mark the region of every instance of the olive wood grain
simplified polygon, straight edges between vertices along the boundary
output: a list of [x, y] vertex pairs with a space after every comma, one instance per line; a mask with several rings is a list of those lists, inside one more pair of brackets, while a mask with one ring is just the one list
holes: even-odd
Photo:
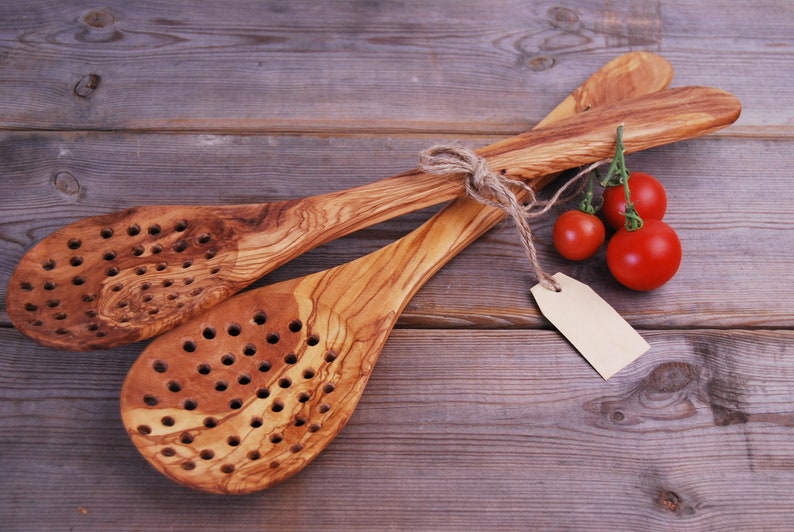
[[[208, 492], [239, 494], [264, 489], [291, 476], [304, 467], [339, 433], [352, 415], [387, 338], [402, 309], [418, 289], [450, 259], [501, 219], [501, 213], [465, 198], [453, 202], [412, 233], [371, 254], [332, 269], [252, 290], [231, 299], [153, 341], [132, 366], [121, 392], [122, 419], [136, 447], [156, 469], [179, 483]], [[638, 86], [636, 90], [657, 90], [665, 86]], [[609, 98], [608, 84], [604, 86], [604, 98]]]
[[[112, 347], [154, 336], [220, 302], [278, 266], [320, 244], [391, 217], [452, 199], [463, 193], [462, 180], [413, 171], [345, 191], [281, 202], [251, 205], [140, 207], [75, 222], [44, 239], [24, 255], [9, 281], [7, 299], [8, 316], [19, 330], [43, 345], [68, 350], [83, 350]], [[615, 127], [625, 124], [624, 145], [629, 153], [705, 134], [734, 122], [740, 111], [739, 101], [727, 92], [708, 87], [683, 87], [588, 111], [546, 127], [519, 135], [477, 150], [496, 171], [513, 178], [528, 180], [609, 157], [614, 149]]]

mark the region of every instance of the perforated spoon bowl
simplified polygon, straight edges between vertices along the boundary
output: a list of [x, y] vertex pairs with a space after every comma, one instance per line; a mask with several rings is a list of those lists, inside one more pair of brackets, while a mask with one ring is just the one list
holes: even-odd
[[[254, 205], [141, 207], [75, 222], [44, 239], [22, 258], [8, 284], [7, 309], [15, 328], [44, 345], [72, 351], [112, 347], [154, 336], [229, 297], [269, 271], [313, 247], [386, 218], [455, 198], [463, 192], [462, 180], [435, 176], [414, 171], [350, 190], [284, 202]], [[718, 102], [715, 89], [689, 88], [592, 110], [556, 124], [493, 144], [478, 151], [495, 169], [510, 177], [529, 180], [611, 156], [616, 125], [625, 121], [624, 143], [629, 153], [677, 140], [701, 131], [704, 106], [695, 101]], [[689, 108], [697, 119], [688, 121]]]
[[[181, 484], [207, 492], [237, 494], [261, 490], [283, 480], [305, 467], [339, 432], [351, 417], [390, 331], [408, 300], [441, 266], [503, 217], [501, 212], [463, 198], [452, 203], [414, 232], [386, 247], [350, 263], [323, 272], [248, 291], [221, 304], [153, 341], [131, 368], [122, 388], [120, 406], [123, 421], [135, 446], [156, 469]], [[668, 132], [672, 140], [710, 131], [733, 122], [739, 113], [738, 102], [726, 93], [694, 91], [696, 104], [681, 94], [680, 103], [690, 126], [687, 133]], [[661, 89], [668, 81], [663, 78], [634, 78], [636, 72], [619, 61], [605, 68], [618, 70], [605, 79], [633, 84], [634, 90], [644, 92]], [[582, 104], [597, 105], [610, 98], [610, 85], [606, 84]], [[670, 107], [671, 120], [676, 121], [676, 111]]]

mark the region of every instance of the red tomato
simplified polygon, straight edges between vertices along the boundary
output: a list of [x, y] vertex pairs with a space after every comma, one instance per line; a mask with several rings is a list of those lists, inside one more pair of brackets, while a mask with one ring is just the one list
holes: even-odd
[[[661, 220], [666, 212], [667, 200], [666, 192], [663, 186], [656, 178], [649, 174], [638, 172], [630, 172], [629, 184], [631, 199], [638, 214], [643, 220]], [[616, 230], [624, 227], [626, 203], [624, 187], [621, 185], [608, 187], [604, 190], [602, 212], [608, 224]]]
[[617, 231], [607, 246], [606, 257], [609, 270], [620, 283], [629, 288], [640, 291], [652, 290], [661, 286], [671, 279], [678, 270], [682, 257], [682, 249], [680, 241], [674, 230], [667, 224], [658, 220], [649, 219], [644, 221], [643, 227], [635, 231], [629, 231], [624, 228]]
[[569, 210], [560, 215], [556, 221], [552, 233], [553, 243], [558, 252], [566, 259], [577, 261], [584, 260], [593, 256], [603, 244], [605, 239], [605, 229], [603, 224], [597, 216], [578, 210]]

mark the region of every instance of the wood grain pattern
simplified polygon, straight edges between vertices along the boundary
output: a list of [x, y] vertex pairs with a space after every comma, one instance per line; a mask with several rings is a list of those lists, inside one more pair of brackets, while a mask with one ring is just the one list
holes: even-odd
[[[580, 80], [623, 51], [641, 49], [669, 54], [681, 79], [696, 79], [700, 84], [721, 87], [736, 94], [747, 105], [746, 119], [733, 132], [767, 135], [784, 133], [791, 125], [778, 109], [794, 107], [794, 96], [772, 89], [785, 85], [794, 65], [786, 49], [791, 40], [786, 21], [794, 14], [789, 4], [746, 6], [737, 17], [730, 0], [716, 0], [694, 7], [685, 0], [631, 3], [572, 1], [564, 3], [499, 0], [480, 7], [476, 2], [410, 2], [338, 3], [319, 6], [305, 0], [286, 5], [239, 2], [221, 9], [180, 0], [164, 8], [149, 0], [132, 9], [120, 0], [107, 1], [98, 7], [49, 0], [32, 11], [26, 2], [6, 1], [0, 40], [8, 44], [3, 56], [5, 67], [3, 128], [81, 130], [145, 130], [235, 132], [347, 132], [376, 134], [432, 132], [511, 135], [529, 129]], [[91, 74], [100, 79], [85, 97], [79, 88]], [[719, 13], [726, 13], [719, 26], [705, 24]]]
[[[686, 257], [675, 280], [654, 294], [629, 294], [609, 279], [601, 257], [577, 266], [559, 259], [548, 245], [552, 216], [534, 225], [543, 265], [589, 282], [651, 341], [652, 350], [606, 384], [547, 325], [527, 298], [530, 281], [512, 226], [502, 223], [460, 254], [415, 295], [392, 333], [354, 416], [339, 436], [303, 473], [263, 493], [237, 498], [217, 497], [181, 488], [151, 469], [132, 447], [118, 416], [118, 393], [125, 374], [146, 343], [76, 356], [35, 345], [13, 329], [0, 301], [0, 513], [6, 530], [287, 529], [371, 530], [411, 528], [429, 530], [628, 529], [637, 530], [790, 529], [793, 490], [791, 446], [793, 263], [791, 175], [794, 6], [786, 2], [683, 1], [426, 1], [195, 3], [188, 0], [86, 3], [6, 0], [0, 17], [0, 297], [15, 264], [36, 241], [69, 222], [138, 205], [225, 204], [285, 200], [358, 186], [415, 165], [418, 151], [439, 142], [483, 146], [528, 129], [592, 71], [625, 50], [647, 50], [663, 54], [675, 66], [674, 86], [705, 85], [729, 90], [743, 102], [742, 117], [718, 135], [630, 155], [629, 164], [660, 176], [671, 195], [667, 218], [683, 238]], [[329, 268], [380, 248], [421, 224], [435, 209], [412, 213], [319, 247], [253, 286], [269, 284]]]
[[[768, 528], [786, 529], [794, 481], [790, 441], [792, 336], [790, 331], [642, 331], [653, 349], [606, 385], [569, 346], [551, 331], [491, 331], [397, 330], [391, 335], [354, 416], [339, 437], [302, 474], [263, 493], [241, 498], [216, 497], [181, 488], [143, 463], [119, 427], [117, 391], [138, 350], [128, 345], [114, 359], [101, 352], [88, 353], [74, 361], [53, 350], [33, 346], [15, 331], [2, 330], [1, 378], [6, 410], [13, 397], [18, 415], [2, 417], [4, 454], [0, 459], [7, 476], [15, 480], [0, 487], [6, 526], [16, 530], [30, 524], [100, 529], [112, 526], [126, 528], [140, 503], [150, 508], [143, 524], [165, 528], [195, 521], [199, 527], [232, 526], [238, 529], [311, 528], [329, 511], [337, 517], [331, 529], [371, 530], [393, 527], [519, 529], [529, 524], [538, 528], [589, 528], [595, 523], [606, 528], [753, 528], [762, 520]], [[36, 509], [42, 496], [56, 501], [44, 516]], [[71, 489], [55, 494], [52, 488], [68, 485]]]

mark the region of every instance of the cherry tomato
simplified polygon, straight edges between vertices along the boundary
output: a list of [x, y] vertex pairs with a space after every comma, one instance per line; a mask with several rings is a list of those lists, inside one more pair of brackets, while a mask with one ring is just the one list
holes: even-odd
[[605, 228], [602, 222], [597, 216], [578, 210], [569, 210], [560, 215], [554, 225], [552, 235], [553, 243], [558, 252], [566, 259], [577, 261], [584, 260], [593, 256], [605, 242]]
[[678, 270], [682, 257], [682, 247], [676, 232], [667, 224], [658, 220], [648, 219], [640, 229], [631, 232], [624, 228], [617, 231], [607, 246], [606, 259], [609, 270], [620, 283], [629, 288], [640, 291], [652, 290], [661, 286], [671, 279]]
[[[667, 196], [663, 185], [652, 175], [640, 172], [631, 172], [628, 180], [631, 199], [638, 214], [643, 220], [662, 220], [667, 208]], [[608, 224], [616, 230], [624, 227], [626, 203], [624, 187], [621, 185], [608, 187], [604, 190], [602, 212]]]

